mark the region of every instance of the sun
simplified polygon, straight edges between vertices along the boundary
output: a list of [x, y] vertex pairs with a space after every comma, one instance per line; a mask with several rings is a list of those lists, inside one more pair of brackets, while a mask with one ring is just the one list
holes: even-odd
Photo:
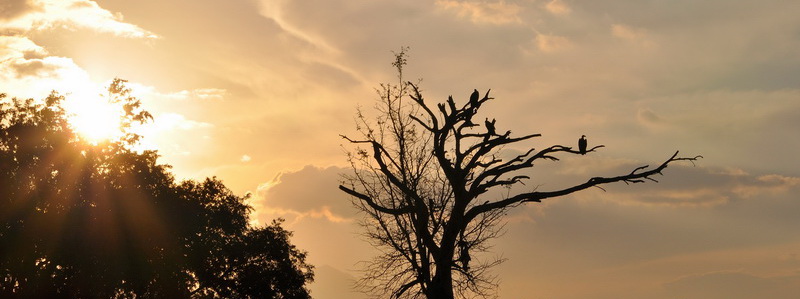
[[122, 118], [124, 113], [120, 104], [109, 102], [106, 98], [98, 96], [81, 96], [79, 97], [70, 97], [65, 104], [65, 110], [69, 115], [68, 119], [74, 130], [78, 134], [89, 142], [95, 144], [105, 141], [117, 139], [122, 136]]

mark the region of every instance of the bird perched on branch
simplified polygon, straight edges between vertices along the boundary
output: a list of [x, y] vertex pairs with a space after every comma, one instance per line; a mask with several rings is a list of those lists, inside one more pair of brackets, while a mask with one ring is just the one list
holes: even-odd
[[469, 102], [473, 108], [477, 108], [479, 104], [478, 102], [479, 100], [479, 91], [478, 93], [477, 89], [474, 89], [473, 93], [471, 94]]
[[487, 131], [487, 136], [491, 136], [496, 135], [495, 124], [496, 120], [494, 119], [490, 122], [486, 117], [485, 124]]
[[578, 140], [578, 144], [579, 150], [582, 155], [585, 155], [587, 151], [587, 140], [585, 135], [582, 135], [580, 139]]

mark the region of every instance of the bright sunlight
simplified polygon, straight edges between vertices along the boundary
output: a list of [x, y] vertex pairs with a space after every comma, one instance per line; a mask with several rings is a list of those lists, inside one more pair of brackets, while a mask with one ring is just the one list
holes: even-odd
[[123, 110], [120, 104], [111, 103], [105, 98], [98, 96], [74, 96], [68, 96], [65, 104], [66, 112], [70, 114], [69, 120], [75, 131], [88, 141], [95, 144], [101, 142], [118, 138], [122, 135], [121, 126], [121, 118], [123, 115]]

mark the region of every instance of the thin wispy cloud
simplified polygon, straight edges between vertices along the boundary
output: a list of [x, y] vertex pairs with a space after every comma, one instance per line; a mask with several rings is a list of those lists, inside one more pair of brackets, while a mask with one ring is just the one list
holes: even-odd
[[544, 7], [545, 7], [547, 11], [555, 15], [563, 16], [564, 15], [568, 15], [571, 13], [571, 9], [568, 4], [561, 0], [554, 0], [547, 2]]
[[516, 4], [507, 2], [502, 0], [498, 1], [469, 1], [447, 0], [437, 0], [436, 5], [447, 11], [452, 11], [460, 17], [465, 18], [475, 23], [482, 24], [490, 24], [499, 25], [513, 23], [520, 23], [521, 21], [519, 14], [523, 8]]

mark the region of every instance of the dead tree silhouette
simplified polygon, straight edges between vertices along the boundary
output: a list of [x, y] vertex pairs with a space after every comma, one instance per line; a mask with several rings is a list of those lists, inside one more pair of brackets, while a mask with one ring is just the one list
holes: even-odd
[[[451, 96], [445, 102], [431, 106], [424, 98], [418, 85], [404, 80], [399, 74], [399, 85], [385, 84], [378, 91], [380, 98], [377, 108], [379, 114], [374, 121], [359, 111], [356, 120], [359, 138], [341, 137], [356, 147], [348, 155], [353, 171], [338, 188], [353, 197], [353, 204], [366, 215], [362, 223], [370, 243], [381, 249], [381, 254], [366, 264], [360, 284], [363, 290], [384, 298], [388, 294], [395, 298], [453, 298], [491, 295], [497, 283], [487, 270], [503, 260], [480, 260], [474, 253], [485, 251], [489, 246], [487, 241], [498, 236], [498, 227], [507, 211], [522, 204], [568, 195], [585, 189], [615, 182], [642, 183], [659, 174], [673, 162], [697, 160], [700, 156], [680, 157], [677, 152], [656, 167], [640, 166], [625, 174], [607, 177], [591, 177], [584, 182], [560, 189], [544, 190], [534, 188], [500, 197], [487, 196], [489, 191], [521, 185], [531, 177], [520, 172], [531, 168], [540, 161], [559, 161], [561, 155], [593, 153], [604, 145], [597, 145], [591, 148], [554, 145], [537, 150], [532, 148], [518, 155], [501, 155], [501, 149], [509, 145], [522, 146], [521, 142], [542, 136], [535, 133], [514, 138], [509, 131], [502, 135], [496, 134], [496, 121], [486, 118], [483, 128], [470, 122], [482, 105], [493, 99], [488, 92], [474, 100], [474, 91], [466, 103], [458, 106]], [[401, 50], [395, 64], [400, 75], [405, 61]]]

